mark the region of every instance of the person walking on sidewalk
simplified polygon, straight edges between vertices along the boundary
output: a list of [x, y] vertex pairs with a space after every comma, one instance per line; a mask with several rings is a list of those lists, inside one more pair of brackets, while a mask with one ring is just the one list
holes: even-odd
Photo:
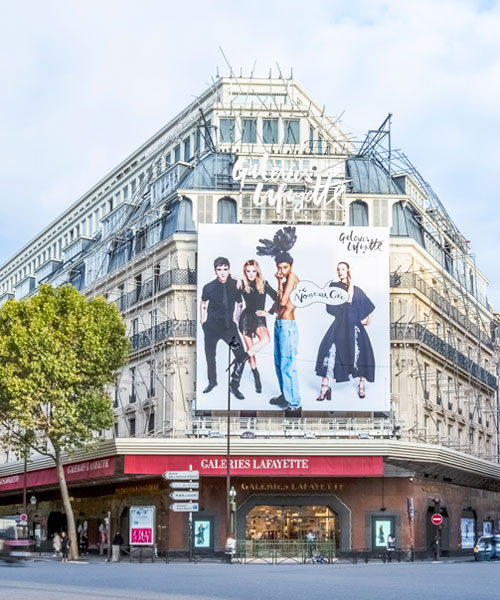
[[70, 540], [65, 531], [64, 530], [61, 534], [61, 543], [62, 561], [60, 562], [68, 562], [68, 556], [70, 544]]
[[388, 562], [392, 562], [392, 560], [396, 547], [396, 540], [394, 535], [392, 532], [388, 535], [387, 540], [386, 546], [387, 554], [387, 558]]
[[120, 554], [121, 546], [124, 542], [123, 538], [120, 532], [117, 532], [114, 537], [112, 543], [112, 562], [119, 562], [120, 558]]

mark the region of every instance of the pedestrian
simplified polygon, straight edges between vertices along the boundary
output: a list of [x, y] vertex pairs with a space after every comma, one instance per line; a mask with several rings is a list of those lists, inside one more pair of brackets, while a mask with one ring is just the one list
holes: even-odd
[[88, 555], [89, 544], [89, 540], [87, 530], [85, 530], [81, 533], [80, 542], [80, 550], [82, 555]]
[[56, 531], [52, 537], [52, 545], [54, 548], [54, 556], [58, 557], [61, 552], [61, 537]]
[[391, 532], [388, 536], [386, 545], [387, 553], [387, 558], [388, 562], [392, 562], [392, 558], [396, 548], [396, 540], [394, 534]]
[[307, 544], [307, 552], [308, 558], [312, 558], [313, 554], [313, 550], [315, 545], [316, 540], [316, 536], [312, 530], [309, 530], [306, 536]]
[[114, 537], [112, 543], [112, 562], [119, 562], [120, 558], [120, 554], [121, 546], [124, 542], [123, 538], [120, 532], [117, 532]]
[[61, 546], [62, 558], [62, 562], [68, 562], [68, 556], [70, 545], [70, 540], [65, 531], [64, 530], [61, 534]]
[[236, 540], [231, 536], [229, 536], [226, 541], [225, 550], [226, 563], [229, 564], [233, 563], [232, 562], [232, 558], [236, 547]]

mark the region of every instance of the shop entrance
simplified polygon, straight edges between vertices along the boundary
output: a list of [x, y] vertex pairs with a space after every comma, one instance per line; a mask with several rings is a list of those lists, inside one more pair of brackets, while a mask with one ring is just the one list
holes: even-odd
[[248, 546], [264, 546], [274, 550], [280, 550], [290, 546], [291, 551], [296, 549], [310, 548], [312, 542], [328, 551], [330, 555], [338, 551], [349, 551], [351, 547], [351, 527], [352, 517], [350, 508], [335, 494], [251, 494], [239, 505], [236, 515], [236, 537]]
[[322, 505], [304, 506], [286, 506], [260, 505], [253, 508], [246, 517], [246, 532], [245, 536], [247, 540], [305, 540], [313, 538], [317, 540], [335, 540], [338, 528], [338, 516], [327, 506]]

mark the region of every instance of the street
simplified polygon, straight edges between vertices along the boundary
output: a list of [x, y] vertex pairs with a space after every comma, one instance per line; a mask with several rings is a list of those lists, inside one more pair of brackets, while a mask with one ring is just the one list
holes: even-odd
[[435, 563], [427, 562], [382, 564], [378, 563], [359, 564], [341, 563], [333, 565], [312, 565], [290, 564], [277, 566], [203, 563], [123, 563], [116, 564], [101, 562], [63, 563], [49, 561], [45, 562], [29, 562], [19, 566], [0, 566], [0, 597], [4, 600], [80, 600], [87, 596], [93, 600], [133, 599], [204, 600], [220, 599], [247, 600], [258, 598], [270, 598], [277, 600], [324, 598], [385, 600], [389, 597], [407, 600], [459, 600], [479, 596], [493, 598], [498, 597], [500, 586], [500, 562], [451, 562]]

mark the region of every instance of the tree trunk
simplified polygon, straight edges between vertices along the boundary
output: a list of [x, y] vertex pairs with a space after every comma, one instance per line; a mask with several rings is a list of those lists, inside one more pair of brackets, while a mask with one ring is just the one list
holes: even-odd
[[63, 466], [61, 458], [60, 450], [55, 450], [56, 462], [56, 467], [60, 488], [63, 506], [66, 514], [68, 531], [68, 535], [70, 543], [69, 552], [69, 560], [78, 560], [78, 548], [75, 521], [73, 511], [70, 500]]

